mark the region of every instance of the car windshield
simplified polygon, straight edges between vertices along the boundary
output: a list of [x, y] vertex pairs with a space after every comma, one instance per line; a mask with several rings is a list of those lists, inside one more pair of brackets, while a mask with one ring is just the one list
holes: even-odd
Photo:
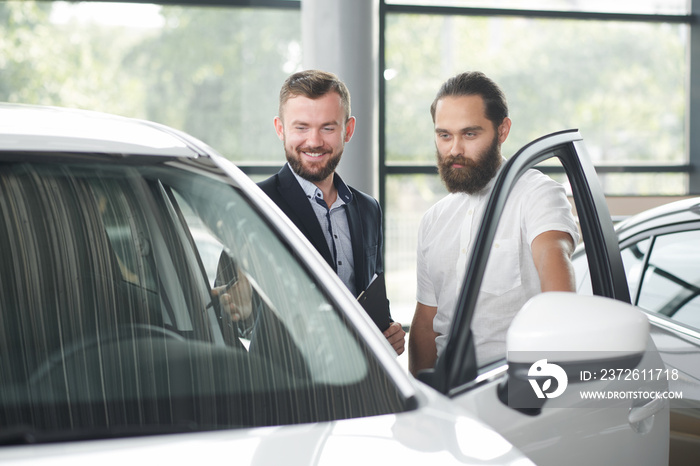
[[[129, 162], [3, 163], [0, 179], [0, 441], [10, 443], [75, 439], [314, 422], [395, 412], [405, 409], [404, 400], [372, 355], [304, 267], [232, 181], [204, 162], [144, 159], [145, 163]], [[211, 292], [222, 284], [230, 296], [251, 314], [237, 321]]]

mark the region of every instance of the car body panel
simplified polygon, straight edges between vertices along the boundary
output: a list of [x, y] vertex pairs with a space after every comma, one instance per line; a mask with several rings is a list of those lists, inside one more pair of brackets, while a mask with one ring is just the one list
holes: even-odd
[[648, 229], [680, 224], [688, 222], [700, 221], [700, 199], [696, 198], [691, 198], [669, 203], [650, 209], [623, 220], [616, 225], [615, 229], [619, 238], [623, 240]]
[[1, 104], [0, 109], [0, 134], [3, 134], [3, 149], [18, 151], [42, 151], [92, 153], [130, 154], [194, 157], [198, 154], [187, 146], [183, 140], [163, 130], [161, 125], [101, 113], [78, 110], [72, 111], [60, 108], [27, 106], [18, 104]]
[[[0, 462], [11, 465], [15, 460], [24, 465], [56, 464], [77, 466], [108, 462], [149, 464], [153, 462], [180, 465], [227, 462], [257, 466], [283, 463], [292, 466], [354, 464], [380, 464], [391, 462], [409, 466], [430, 464], [453, 465], [499, 465], [526, 466], [532, 464], [507, 441], [472, 416], [449, 413], [438, 401], [433, 408], [402, 414], [324, 423], [205, 433], [180, 434], [113, 440], [104, 440], [66, 444], [23, 447], [7, 447], [0, 450]], [[438, 443], [431, 439], [442, 439]], [[428, 427], [430, 435], [425, 434]]]
[[[508, 406], [498, 397], [499, 387], [503, 382], [502, 378], [484, 383], [455, 397], [455, 401], [461, 406], [473, 412], [539, 465], [555, 465], [565, 457], [567, 465], [612, 464], [667, 464], [669, 452], [669, 421], [668, 404], [664, 402], [653, 415], [640, 423], [630, 421], [630, 412], [634, 408], [642, 405], [639, 400], [622, 400], [591, 408], [573, 392], [567, 393], [556, 399], [557, 404], [545, 405], [539, 415], [534, 416], [519, 412]], [[587, 391], [610, 391], [610, 384], [603, 382], [587, 383]], [[640, 362], [639, 368], [659, 367], [659, 355]], [[668, 385], [664, 383], [657, 383], [655, 389], [665, 390]], [[654, 387], [646, 384], [643, 389], [649, 390]], [[501, 372], [506, 372], [508, 367], [500, 367]], [[607, 425], [606, 429], [601, 430], [600, 425]], [[653, 345], [648, 351], [653, 355]]]

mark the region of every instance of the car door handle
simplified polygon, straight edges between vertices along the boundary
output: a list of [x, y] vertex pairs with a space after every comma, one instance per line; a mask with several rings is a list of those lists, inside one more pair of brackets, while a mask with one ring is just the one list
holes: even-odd
[[641, 422], [659, 412], [666, 406], [666, 400], [662, 398], [656, 398], [641, 406], [633, 407], [629, 410], [628, 419], [629, 423], [633, 425]]

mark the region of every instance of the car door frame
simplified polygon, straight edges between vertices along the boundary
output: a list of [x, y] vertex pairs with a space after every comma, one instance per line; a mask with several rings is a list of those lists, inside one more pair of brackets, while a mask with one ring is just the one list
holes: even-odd
[[438, 359], [434, 368], [419, 374], [419, 378], [441, 392], [447, 393], [476, 379], [478, 371], [472, 337], [471, 324], [492, 243], [507, 199], [516, 183], [525, 172], [541, 162], [554, 158], [559, 160], [568, 177], [580, 223], [581, 234], [588, 250], [594, 253], [587, 256], [591, 277], [594, 294], [630, 303], [630, 297], [619, 247], [606, 201], [594, 168], [589, 158], [580, 132], [574, 128], [546, 135], [524, 146], [505, 163], [498, 176], [485, 209], [481, 224], [473, 245], [457, 306], [444, 352]]

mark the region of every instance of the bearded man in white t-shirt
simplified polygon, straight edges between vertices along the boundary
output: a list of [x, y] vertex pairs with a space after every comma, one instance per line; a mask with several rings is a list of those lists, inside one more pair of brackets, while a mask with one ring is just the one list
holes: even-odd
[[[434, 124], [439, 174], [450, 193], [426, 212], [419, 227], [417, 254], [417, 304], [409, 336], [409, 369], [415, 376], [420, 370], [433, 367], [444, 348], [466, 269], [467, 260], [496, 177], [504, 161], [500, 149], [512, 128], [505, 96], [497, 84], [480, 72], [467, 72], [451, 78], [442, 85], [431, 107]], [[575, 291], [573, 268], [570, 259], [578, 239], [578, 231], [563, 186], [536, 170], [529, 170], [516, 184], [508, 199], [499, 223], [478, 299], [472, 325], [477, 361], [481, 365], [505, 357], [505, 334], [514, 316], [526, 301], [537, 293], [548, 291]]]

